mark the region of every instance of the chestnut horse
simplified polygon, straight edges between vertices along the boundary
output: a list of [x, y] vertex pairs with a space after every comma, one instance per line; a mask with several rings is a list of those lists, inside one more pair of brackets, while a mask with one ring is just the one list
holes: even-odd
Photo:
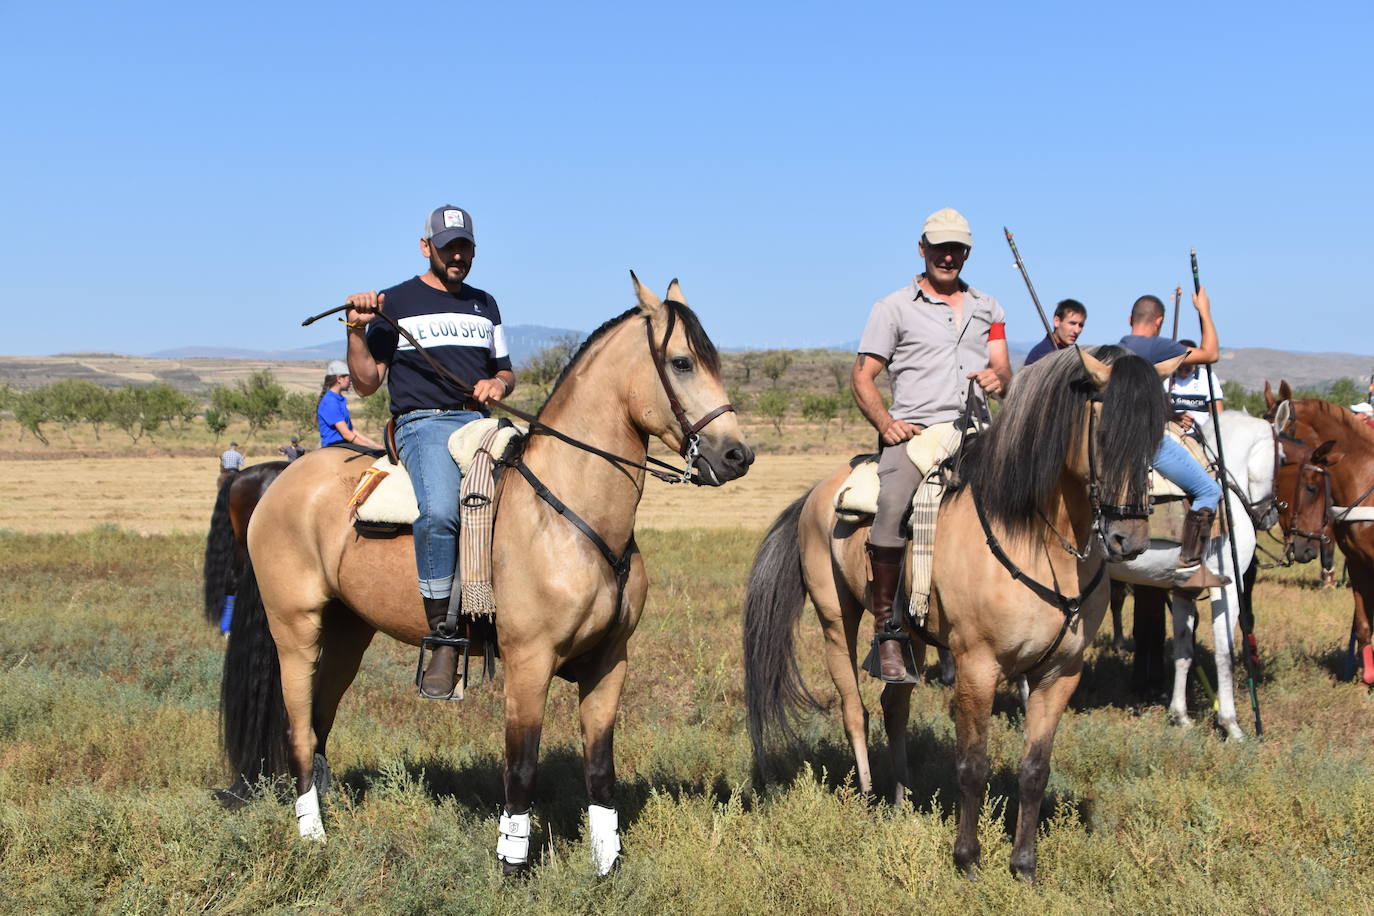
[[1354, 597], [1353, 630], [1355, 648], [1360, 659], [1363, 681], [1374, 686], [1374, 647], [1371, 643], [1371, 615], [1374, 611], [1374, 521], [1355, 519], [1340, 509], [1368, 509], [1374, 506], [1374, 430], [1352, 412], [1337, 404], [1317, 399], [1284, 400], [1276, 409], [1275, 424], [1279, 433], [1293, 436], [1324, 451], [1322, 465], [1330, 490], [1334, 516], [1331, 520], [1335, 539], [1346, 559], [1347, 569]]
[[[554, 386], [519, 462], [504, 472], [492, 550], [498, 645], [503, 660], [506, 750], [505, 801], [497, 852], [507, 873], [528, 868], [531, 805], [547, 694], [555, 673], [578, 683], [593, 857], [600, 873], [608, 872], [620, 853], [612, 733], [626, 673], [626, 647], [645, 603], [648, 580], [633, 538], [649, 437], [656, 437], [689, 460], [697, 482], [715, 486], [744, 475], [753, 459], [720, 381], [718, 354], [673, 280], [663, 302], [634, 279], [638, 305], [606, 323], [586, 340]], [[369, 461], [339, 449], [319, 449], [292, 463], [264, 495], [249, 524], [250, 571], [261, 599], [248, 614], [249, 587], [242, 590], [230, 640], [221, 699], [228, 756], [242, 782], [288, 770], [296, 780], [298, 829], [305, 838], [324, 840], [315, 776], [341, 699], [376, 631], [416, 646], [429, 631], [416, 585], [412, 536], [364, 537], [352, 525], [346, 502]], [[614, 457], [617, 462], [544, 433], [553, 429]], [[271, 681], [278, 661], [281, 687], [274, 696]]]
[[248, 521], [261, 496], [287, 465], [287, 461], [271, 461], [252, 465], [230, 476], [220, 488], [213, 508], [203, 563], [203, 610], [207, 622], [221, 625], [221, 630], [227, 633], [226, 599], [234, 597], [247, 560], [247, 531]]
[[[1148, 469], [1165, 426], [1166, 408], [1160, 382], [1177, 361], [1157, 367], [1115, 346], [1093, 352], [1062, 351], [1018, 373], [1000, 413], [962, 458], [964, 484], [944, 497], [936, 528], [930, 608], [924, 635], [910, 628], [911, 636], [950, 647], [955, 659], [956, 768], [961, 801], [954, 862], [970, 875], [981, 862], [976, 826], [988, 778], [987, 729], [997, 682], [1026, 676], [1029, 688], [1020, 779], [1020, 806], [1010, 867], [1016, 876], [1034, 877], [1037, 820], [1049, 772], [1049, 758], [1059, 719], [1080, 678], [1083, 654], [1103, 618], [1109, 594], [1104, 562], [1134, 556], [1148, 546]], [[815, 704], [797, 672], [794, 628], [808, 594], [823, 628], [825, 661], [840, 697], [843, 723], [854, 753], [860, 790], [872, 792], [864, 711], [855, 661], [866, 586], [864, 547], [868, 527], [836, 520], [833, 498], [849, 472], [845, 467], [814, 487], [776, 519], [759, 550], [748, 583], [744, 621], [747, 722], [761, 771], [770, 735], [791, 736], [793, 719], [801, 707]], [[905, 733], [913, 684], [887, 684], [880, 700], [894, 777], [893, 803], [904, 800], [908, 778]]]

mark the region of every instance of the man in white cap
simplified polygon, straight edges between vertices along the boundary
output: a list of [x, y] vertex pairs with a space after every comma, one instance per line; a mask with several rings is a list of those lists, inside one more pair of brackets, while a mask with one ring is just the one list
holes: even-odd
[[[973, 379], [977, 396], [1001, 395], [1012, 378], [1002, 308], [994, 298], [968, 285], [959, 276], [973, 244], [968, 223], [960, 213], [947, 207], [931, 215], [925, 222], [919, 248], [926, 269], [909, 284], [879, 300], [871, 309], [851, 375], [851, 387], [860, 410], [879, 433], [879, 502], [867, 545], [872, 572], [869, 609], [875, 616], [875, 639], [881, 680], [896, 683], [909, 680], [901, 646], [902, 635], [889, 626], [905, 542], [900, 525], [925, 472], [941, 460], [959, 439], [953, 423], [963, 411], [968, 380]], [[893, 403], [887, 407], [875, 381], [884, 368], [889, 372]], [[918, 462], [908, 457], [908, 440], [917, 439]]]
[[[487, 402], [509, 396], [516, 383], [496, 301], [489, 293], [465, 284], [476, 254], [471, 215], [461, 208], [445, 204], [427, 216], [419, 245], [429, 269], [423, 274], [381, 292], [371, 291], [348, 296], [346, 317], [349, 365], [358, 394], [367, 397], [387, 382], [399, 456], [414, 484], [419, 511], [413, 530], [419, 588], [432, 634], [442, 639], [471, 638], [485, 634], [450, 632], [449, 607], [457, 559], [461, 474], [447, 447], [449, 436], [466, 423], [488, 415]], [[426, 699], [452, 698], [457, 680], [458, 650], [453, 644], [436, 643], [419, 690]], [[382, 310], [417, 340], [427, 355], [470, 387], [468, 395], [454, 390], [390, 323], [375, 319]]]
[[1357, 404], [1351, 405], [1351, 410], [1368, 425], [1374, 428], [1374, 406], [1367, 402], [1362, 402]]

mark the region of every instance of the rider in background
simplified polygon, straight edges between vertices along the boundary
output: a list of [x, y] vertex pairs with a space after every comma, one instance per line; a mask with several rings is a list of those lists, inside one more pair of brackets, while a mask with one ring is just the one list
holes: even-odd
[[231, 478], [242, 470], [244, 463], [244, 455], [238, 451], [239, 446], [238, 442], [231, 442], [228, 448], [220, 457], [220, 472], [217, 479], [216, 487], [217, 491]]
[[[978, 391], [1001, 396], [1011, 378], [1003, 311], [995, 298], [968, 285], [959, 276], [973, 244], [968, 223], [959, 212], [946, 208], [929, 216], [918, 246], [926, 268], [908, 284], [879, 300], [871, 309], [851, 375], [851, 387], [860, 410], [879, 434], [879, 493], [877, 510], [867, 546], [873, 576], [869, 610], [875, 615], [875, 629], [888, 629], [905, 543], [900, 526], [923, 474], [947, 455], [944, 430], [932, 431], [922, 448], [922, 469], [908, 456], [907, 443], [935, 424], [954, 425], [964, 408], [968, 379], [974, 379]], [[893, 683], [907, 675], [900, 643], [894, 639], [878, 640], [881, 679]], [[888, 409], [875, 381], [885, 367], [889, 373], [894, 404]]]
[[351, 386], [351, 378], [348, 364], [335, 359], [328, 364], [320, 398], [317, 404], [317, 419], [321, 440], [321, 448], [340, 443], [349, 443], [373, 449], [383, 449], [382, 445], [354, 430], [345, 394]]
[[[1208, 379], [1193, 365], [1184, 364], [1179, 367], [1165, 383], [1173, 411], [1184, 430], [1190, 432], [1210, 421], [1208, 402], [1214, 402], [1218, 413], [1224, 409], [1224, 401], [1222, 397], [1222, 382], [1215, 372], [1211, 372], [1211, 388], [1209, 389]], [[1178, 340], [1180, 345], [1189, 349], [1197, 348], [1197, 343], [1187, 338]]]
[[[1230, 579], [1212, 573], [1202, 561], [1203, 552], [1209, 540], [1221, 495], [1221, 488], [1181, 444], [1165, 435], [1154, 458], [1154, 469], [1185, 491], [1191, 501], [1191, 507], [1185, 519], [1178, 560], [1179, 575], [1191, 570], [1191, 574], [1179, 587], [1191, 591], [1228, 584]], [[1154, 295], [1141, 296], [1134, 304], [1130, 316], [1131, 333], [1121, 338], [1120, 345], [1156, 364], [1182, 356], [1181, 366], [1211, 365], [1220, 357], [1219, 342], [1210, 309], [1210, 301], [1203, 287], [1193, 294], [1193, 302], [1199, 314], [1202, 330], [1200, 347], [1188, 347], [1181, 342], [1159, 336], [1165, 314], [1163, 302]]]
[[1060, 349], [1064, 349], [1075, 344], [1086, 324], [1086, 308], [1082, 303], [1072, 299], [1066, 299], [1059, 302], [1053, 317], [1053, 330], [1031, 349], [1024, 360], [1023, 368]]
[[[366, 397], [387, 382], [399, 456], [413, 482], [420, 513], [413, 527], [418, 583], [429, 625], [435, 636], [456, 636], [444, 631], [456, 567], [461, 473], [446, 447], [451, 434], [467, 423], [489, 415], [486, 403], [509, 396], [516, 383], [496, 301], [490, 294], [465, 284], [476, 254], [471, 215], [450, 204], [432, 211], [426, 219], [418, 247], [428, 262], [427, 272], [383, 291], [360, 292], [348, 297], [347, 325], [348, 363], [359, 394]], [[436, 646], [420, 684], [421, 696], [443, 700], [453, 695], [457, 680], [458, 653], [454, 646]], [[472, 388], [467, 398], [445, 385], [424, 358], [386, 322], [375, 318], [383, 310], [417, 340], [425, 353]]]

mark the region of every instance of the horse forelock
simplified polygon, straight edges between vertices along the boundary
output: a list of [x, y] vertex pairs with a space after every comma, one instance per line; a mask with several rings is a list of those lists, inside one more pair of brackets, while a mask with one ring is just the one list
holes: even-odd
[[1102, 398], [1101, 418], [1097, 441], [1098, 473], [1104, 501], [1139, 505], [1146, 500], [1148, 489], [1148, 469], [1160, 444], [1169, 415], [1168, 402], [1154, 365], [1121, 347], [1098, 347], [1093, 355], [1113, 365], [1112, 374]]

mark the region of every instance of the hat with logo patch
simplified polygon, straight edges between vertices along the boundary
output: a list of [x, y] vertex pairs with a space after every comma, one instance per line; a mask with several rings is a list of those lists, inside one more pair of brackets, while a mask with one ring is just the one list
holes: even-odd
[[457, 239], [463, 238], [475, 242], [471, 216], [463, 209], [450, 205], [435, 208], [427, 217], [422, 237], [441, 249]]
[[923, 228], [923, 236], [927, 243], [934, 245], [956, 242], [972, 248], [972, 237], [968, 222], [958, 211], [950, 208], [944, 208], [928, 216]]

